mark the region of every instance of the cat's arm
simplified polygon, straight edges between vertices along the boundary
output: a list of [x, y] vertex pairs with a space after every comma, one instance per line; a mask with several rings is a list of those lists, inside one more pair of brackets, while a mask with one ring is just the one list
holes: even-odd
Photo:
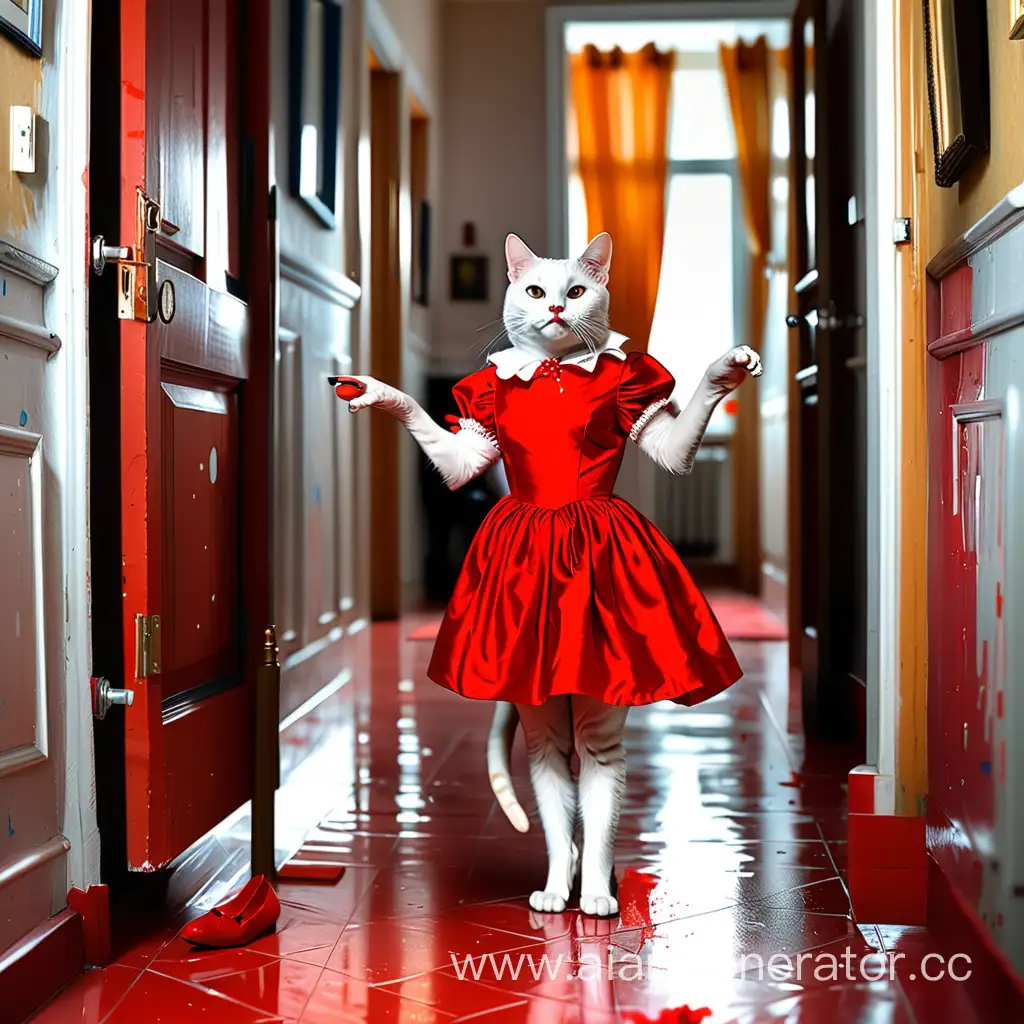
[[662, 467], [674, 474], [686, 474], [692, 470], [694, 459], [715, 408], [722, 399], [741, 384], [747, 375], [760, 376], [762, 369], [758, 354], [746, 345], [733, 349], [710, 365], [691, 399], [678, 415], [661, 409], [645, 423], [638, 422], [639, 429], [632, 436], [642, 451]]
[[469, 425], [472, 421], [463, 421], [463, 429], [453, 434], [435, 422], [411, 396], [371, 377], [357, 377], [366, 387], [365, 393], [349, 402], [350, 412], [356, 412], [363, 408], [376, 407], [390, 414], [403, 424], [438, 471], [449, 489], [455, 490], [483, 473], [501, 457], [496, 444], [484, 431], [472, 429]]

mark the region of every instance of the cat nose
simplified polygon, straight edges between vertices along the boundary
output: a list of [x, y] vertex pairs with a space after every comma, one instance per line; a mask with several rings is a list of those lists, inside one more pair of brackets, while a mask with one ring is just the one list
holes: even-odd
[[564, 312], [565, 307], [561, 305], [549, 305], [549, 311], [553, 313], [558, 314]]

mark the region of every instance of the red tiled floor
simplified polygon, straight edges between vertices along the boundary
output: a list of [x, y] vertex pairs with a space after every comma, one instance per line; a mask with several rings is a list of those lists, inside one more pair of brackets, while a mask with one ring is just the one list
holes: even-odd
[[[122, 950], [114, 967], [84, 975], [36, 1018], [44, 1024], [180, 1024], [184, 1022], [322, 1024], [425, 1024], [471, 1020], [508, 1024], [599, 1024], [659, 1018], [666, 1009], [708, 1007], [708, 1024], [925, 1024], [974, 1021], [957, 984], [923, 982], [918, 965], [931, 949], [926, 933], [854, 923], [845, 886], [845, 760], [838, 750], [806, 751], [802, 736], [785, 730], [795, 719], [784, 645], [752, 643], [736, 645], [747, 676], [731, 690], [695, 710], [661, 705], [632, 712], [628, 727], [630, 778], [617, 847], [622, 919], [597, 922], [575, 914], [537, 915], [525, 901], [546, 870], [542, 836], [536, 823], [527, 835], [514, 834], [490, 796], [483, 757], [491, 706], [461, 699], [425, 680], [430, 644], [405, 642], [402, 623], [369, 630], [362, 672], [288, 732], [283, 850], [305, 840], [348, 866], [338, 885], [281, 883], [282, 914], [277, 930], [244, 950], [199, 952], [179, 938], [182, 926], [244, 880], [245, 825], [239, 822], [184, 857], [170, 884], [170, 914], [145, 917], [151, 930]], [[520, 741], [515, 752], [516, 784], [525, 807], [533, 809]], [[863, 973], [891, 951], [905, 954], [891, 978]]]

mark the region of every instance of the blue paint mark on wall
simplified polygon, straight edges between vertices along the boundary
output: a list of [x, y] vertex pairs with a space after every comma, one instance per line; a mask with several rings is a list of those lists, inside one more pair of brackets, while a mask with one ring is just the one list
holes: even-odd
[[19, 423], [21, 427], [26, 427], [28, 420], [28, 416], [27, 411], [23, 409], [20, 414], [19, 419]]
[[9, 810], [8, 815], [7, 830], [7, 834], [9, 838], [14, 836], [15, 832], [12, 823], [11, 813]]
[[980, 768], [983, 774], [987, 776], [991, 775], [991, 770], [992, 766], [990, 761], [985, 761], [980, 763]]
[[4, 297], [6, 297], [7, 291], [7, 281], [5, 277], [2, 281], [2, 285], [0, 285], [0, 293]]

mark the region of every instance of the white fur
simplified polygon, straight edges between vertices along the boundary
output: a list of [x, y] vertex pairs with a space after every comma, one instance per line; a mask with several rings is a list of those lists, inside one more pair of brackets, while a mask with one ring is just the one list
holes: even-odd
[[492, 438], [476, 421], [462, 421], [462, 429], [454, 434], [435, 423], [411, 396], [371, 377], [357, 377], [366, 387], [365, 393], [349, 402], [350, 413], [374, 406], [388, 412], [404, 424], [451, 490], [455, 490], [481, 474], [501, 457], [496, 438]]
[[757, 378], [763, 372], [758, 354], [745, 345], [731, 350], [709, 367], [690, 401], [678, 416], [666, 410], [657, 411], [641, 429], [636, 441], [643, 452], [665, 469], [674, 474], [689, 474], [714, 409], [723, 398], [741, 384], [748, 374]]
[[[548, 851], [548, 875], [544, 889], [531, 893], [530, 906], [539, 913], [564, 911], [578, 870], [581, 866], [580, 910], [589, 916], [607, 916], [619, 913], [614, 891], [613, 852], [627, 772], [622, 739], [627, 710], [578, 695], [561, 695], [536, 706], [497, 702], [487, 746], [488, 773], [494, 794], [512, 825], [521, 833], [529, 830], [529, 819], [515, 795], [509, 759], [517, 725], [522, 722], [533, 785]], [[622, 338], [609, 333], [607, 286], [612, 249], [610, 236], [600, 234], [577, 260], [540, 259], [514, 234], [505, 241], [509, 283], [504, 304], [504, 325], [515, 352], [513, 358], [492, 357], [502, 378], [518, 374], [527, 380], [542, 359], [555, 358], [592, 370], [601, 351], [620, 353]], [[754, 351], [744, 346], [733, 349], [710, 366], [689, 404], [678, 415], [656, 406], [642, 414], [631, 437], [646, 454], [669, 472], [688, 473], [716, 404], [750, 375], [761, 375], [760, 359]], [[477, 421], [462, 421], [463, 430], [454, 435], [433, 422], [411, 397], [373, 378], [361, 377], [367, 392], [350, 402], [351, 412], [375, 405], [403, 422], [452, 490], [481, 474], [501, 457], [497, 442]], [[582, 811], [583, 864], [574, 837], [578, 811]], [[574, 748], [580, 760], [579, 779], [574, 779], [569, 763]]]

